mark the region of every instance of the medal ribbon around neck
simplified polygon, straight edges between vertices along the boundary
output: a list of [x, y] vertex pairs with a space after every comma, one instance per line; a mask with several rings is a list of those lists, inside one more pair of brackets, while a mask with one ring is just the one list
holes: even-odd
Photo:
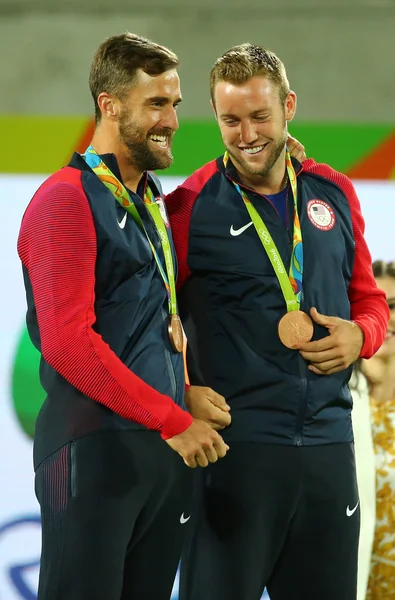
[[92, 146], [90, 145], [82, 156], [88, 165], [102, 182], [111, 192], [124, 209], [129, 213], [145, 234], [151, 249], [166, 289], [169, 305], [169, 315], [177, 315], [177, 305], [176, 296], [175, 277], [171, 247], [166, 227], [162, 218], [159, 207], [148, 184], [146, 186], [143, 200], [146, 207], [152, 217], [160, 237], [162, 249], [165, 257], [166, 273], [163, 267], [162, 263], [150, 239], [140, 215], [126, 188], [112, 172], [102, 160]]
[[[286, 150], [286, 168], [293, 196], [294, 206], [293, 241], [293, 248], [288, 276], [279, 252], [270, 233], [255, 207], [248, 198], [246, 193], [237, 182], [232, 182], [243, 200], [256, 230], [264, 248], [276, 274], [286, 303], [287, 311], [288, 312], [300, 309], [300, 305], [303, 279], [303, 246], [302, 235], [298, 212], [297, 201], [297, 181], [295, 171], [293, 167], [288, 149]], [[229, 159], [227, 151], [224, 156], [225, 167]]]

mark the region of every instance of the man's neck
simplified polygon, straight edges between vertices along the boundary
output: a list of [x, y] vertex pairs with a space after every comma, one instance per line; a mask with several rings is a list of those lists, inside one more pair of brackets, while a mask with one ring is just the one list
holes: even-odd
[[94, 134], [91, 143], [98, 155], [113, 153], [117, 161], [123, 183], [131, 191], [137, 192], [137, 188], [143, 174], [139, 169], [131, 165], [124, 145], [111, 134], [111, 132], [107, 132], [103, 126], [99, 125]]
[[241, 169], [236, 164], [235, 167], [242, 183], [243, 183], [248, 187], [252, 188], [261, 194], [272, 195], [281, 192], [287, 184], [287, 171], [285, 161], [285, 149], [284, 151], [268, 174], [264, 176], [260, 175], [255, 175]]

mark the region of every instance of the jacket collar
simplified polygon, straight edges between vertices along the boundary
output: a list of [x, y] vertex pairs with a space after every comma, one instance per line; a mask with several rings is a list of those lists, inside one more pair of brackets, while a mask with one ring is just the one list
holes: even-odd
[[[150, 172], [146, 171], [143, 174], [137, 188], [138, 195], [142, 197], [144, 196], [145, 188], [148, 183], [155, 197], [160, 196], [160, 192], [155, 182], [154, 176]], [[118, 179], [123, 185], [124, 183], [122, 179], [117, 160], [114, 154], [109, 153], [99, 155], [102, 160]], [[75, 151], [70, 161], [69, 166], [73, 167], [81, 171], [93, 172], [81, 155]]]

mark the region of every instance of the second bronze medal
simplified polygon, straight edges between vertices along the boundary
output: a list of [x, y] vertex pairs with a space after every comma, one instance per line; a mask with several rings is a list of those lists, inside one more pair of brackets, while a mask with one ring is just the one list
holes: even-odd
[[177, 314], [171, 314], [169, 317], [168, 328], [169, 336], [173, 349], [178, 353], [182, 352], [184, 343], [184, 338], [183, 331], [180, 319]]

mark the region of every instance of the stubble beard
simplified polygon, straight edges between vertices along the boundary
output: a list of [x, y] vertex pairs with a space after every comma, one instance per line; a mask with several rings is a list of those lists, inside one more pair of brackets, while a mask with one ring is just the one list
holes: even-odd
[[236, 156], [230, 147], [226, 148], [234, 163], [240, 167], [246, 174], [263, 177], [263, 179], [267, 178], [280, 157], [286, 145], [288, 134], [286, 127], [284, 127], [284, 131], [280, 138], [272, 148], [270, 153], [266, 160], [265, 164], [263, 166], [257, 165], [256, 167], [252, 166], [247, 159], [244, 159], [237, 154]]
[[[171, 130], [164, 128], [156, 128], [145, 134], [141, 130], [138, 125], [133, 122], [131, 117], [121, 112], [119, 123], [119, 136], [122, 143], [127, 148], [128, 160], [129, 164], [140, 171], [152, 170], [152, 171], [164, 169], [170, 167], [174, 160], [171, 150], [171, 142], [174, 134]], [[155, 134], [160, 135], [166, 135], [169, 139], [169, 147], [166, 152], [160, 149], [156, 152], [149, 146], [148, 134]]]

